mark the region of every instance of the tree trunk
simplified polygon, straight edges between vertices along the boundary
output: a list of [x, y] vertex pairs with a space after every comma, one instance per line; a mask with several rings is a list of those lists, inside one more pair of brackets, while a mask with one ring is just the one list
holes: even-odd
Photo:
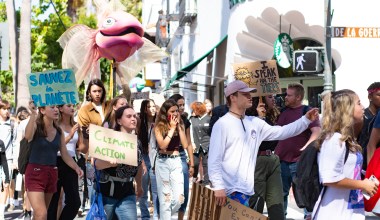
[[17, 107], [22, 106], [28, 107], [28, 102], [30, 99], [30, 95], [26, 75], [31, 72], [31, 0], [22, 0], [21, 13], [20, 31], [19, 46], [19, 62], [17, 79], [16, 84], [17, 82], [16, 99]]
[[[17, 82], [17, 78], [18, 62], [18, 45], [17, 26], [15, 9], [14, 0], [7, 0], [6, 4], [7, 16], [9, 27], [9, 35], [10, 45], [11, 63], [11, 67], [13, 75], [13, 91], [16, 91], [18, 85], [14, 82]], [[15, 103], [17, 104], [16, 101], [15, 99]], [[16, 100], [16, 95], [15, 98]]]

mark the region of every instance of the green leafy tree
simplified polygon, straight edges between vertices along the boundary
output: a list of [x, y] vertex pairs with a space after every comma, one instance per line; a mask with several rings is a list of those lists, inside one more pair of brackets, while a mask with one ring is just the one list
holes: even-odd
[[6, 7], [6, 3], [4, 2], [0, 2], [0, 22], [5, 22], [7, 20]]
[[122, 4], [126, 6], [126, 11], [131, 14], [133, 15], [141, 21], [142, 13], [142, 0], [119, 0], [123, 3]]

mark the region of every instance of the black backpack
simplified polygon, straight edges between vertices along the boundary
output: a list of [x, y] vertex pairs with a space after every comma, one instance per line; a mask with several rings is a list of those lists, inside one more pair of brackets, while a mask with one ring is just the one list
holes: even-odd
[[[301, 155], [297, 165], [296, 176], [292, 183], [293, 192], [296, 202], [297, 206], [300, 208], [306, 208], [307, 212], [312, 212], [315, 204], [322, 190], [323, 186], [320, 182], [319, 177], [319, 170], [318, 163], [317, 159], [319, 150], [315, 147], [315, 141], [314, 141], [308, 145]], [[349, 152], [348, 145], [346, 144], [347, 148], [344, 163], [347, 160]]]
[[30, 156], [31, 152], [31, 145], [26, 138], [23, 138], [20, 142], [20, 148], [19, 152], [18, 165], [19, 173], [21, 174], [25, 174], [26, 168], [29, 161]]

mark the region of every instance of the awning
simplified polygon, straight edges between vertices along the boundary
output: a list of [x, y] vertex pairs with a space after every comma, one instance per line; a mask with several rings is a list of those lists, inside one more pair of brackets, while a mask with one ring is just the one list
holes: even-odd
[[214, 50], [216, 48], [225, 40], [227, 39], [228, 35], [226, 35], [220, 42], [204, 55], [192, 63], [177, 71], [177, 73], [167, 82], [165, 86], [164, 91], [169, 89], [173, 82], [182, 78], [189, 72], [195, 68], [202, 60], [211, 54]]

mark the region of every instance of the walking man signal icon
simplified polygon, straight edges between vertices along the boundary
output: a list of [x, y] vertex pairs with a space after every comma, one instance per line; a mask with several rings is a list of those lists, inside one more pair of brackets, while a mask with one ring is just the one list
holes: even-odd
[[302, 71], [303, 69], [304, 71], [303, 62], [307, 62], [304, 60], [304, 54], [302, 53], [301, 55], [296, 58], [297, 59], [297, 63], [296, 70], [300, 69], [299, 68], [300, 66]]
[[322, 71], [322, 65], [321, 67], [319, 52], [315, 50], [295, 50], [293, 54], [294, 59], [293, 66], [293, 71], [297, 73], [318, 73]]

